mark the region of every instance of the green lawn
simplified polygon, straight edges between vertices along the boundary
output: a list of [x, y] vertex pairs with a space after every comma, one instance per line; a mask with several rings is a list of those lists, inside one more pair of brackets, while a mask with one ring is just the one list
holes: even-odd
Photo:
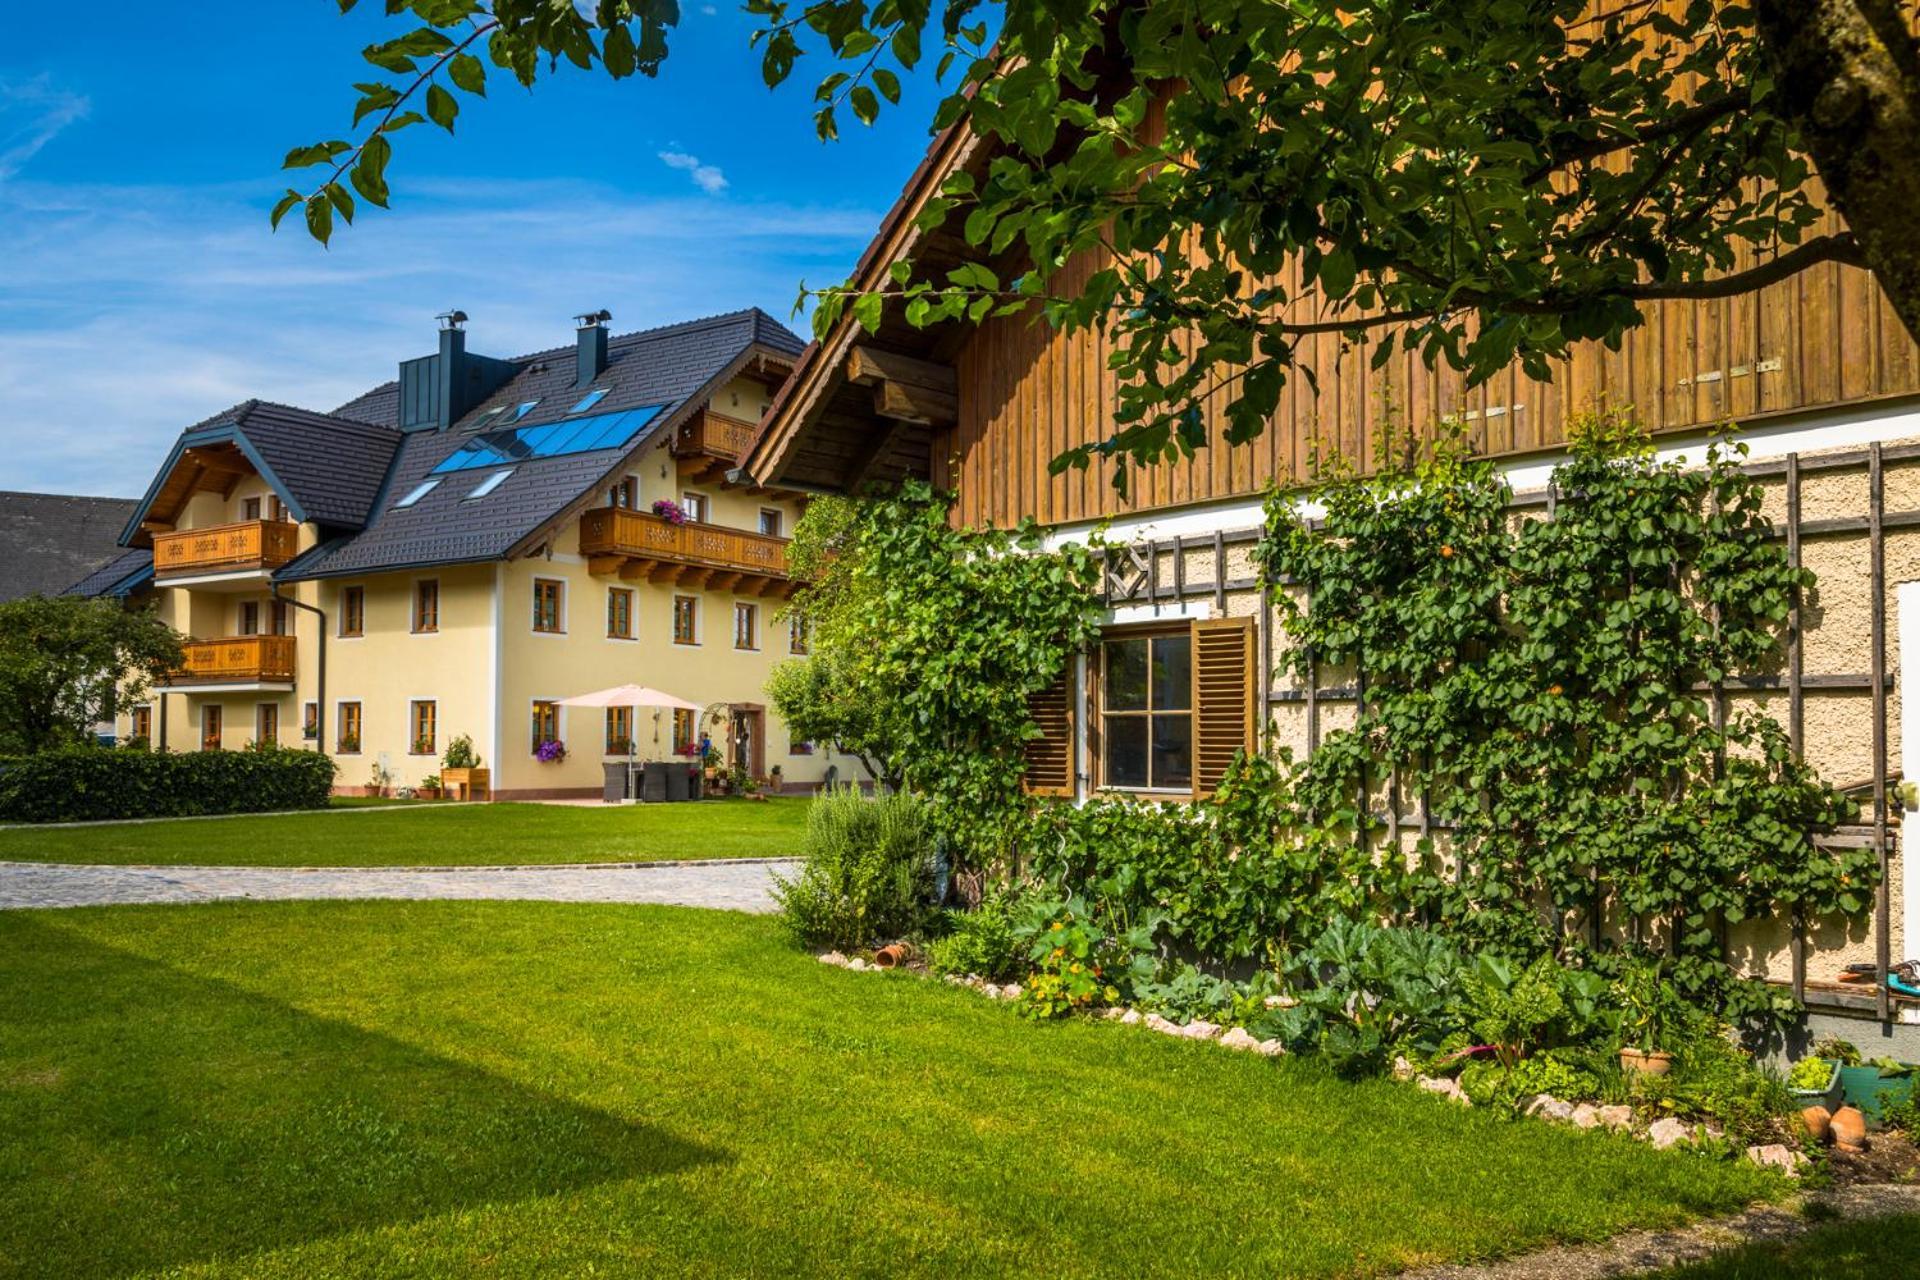
[[937, 982], [831, 969], [785, 944], [775, 920], [665, 908], [513, 903], [236, 903], [0, 915], [0, 1275], [389, 1276], [1355, 1276], [1417, 1263], [1483, 1257], [1732, 1209], [1781, 1185], [1751, 1166], [1653, 1150], [1627, 1139], [1474, 1113], [1388, 1082], [1346, 1085], [1305, 1064], [1263, 1059], [1105, 1023], [1028, 1024], [1007, 1007]]
[[304, 866], [351, 866], [524, 864], [790, 855], [799, 852], [809, 800], [791, 797], [761, 801], [737, 800], [646, 806], [571, 807], [531, 804], [385, 806], [376, 812], [341, 811], [180, 821], [0, 830], [0, 859], [113, 864]]
[[1920, 1267], [1920, 1216], [1907, 1215], [1875, 1220], [1824, 1225], [1790, 1243], [1753, 1245], [1732, 1250], [1711, 1260], [1658, 1273], [1659, 1280], [1893, 1280], [1914, 1275]]

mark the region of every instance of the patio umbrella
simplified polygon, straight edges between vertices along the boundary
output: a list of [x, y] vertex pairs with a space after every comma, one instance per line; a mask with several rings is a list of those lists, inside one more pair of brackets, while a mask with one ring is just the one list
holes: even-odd
[[[630, 683], [558, 700], [558, 705], [572, 707], [629, 707], [636, 708], [649, 707], [691, 711], [697, 714], [703, 710], [702, 706], [651, 687]], [[638, 726], [634, 725], [628, 740], [629, 753], [627, 766], [630, 776], [633, 769]]]
[[558, 700], [558, 705], [572, 707], [656, 707], [700, 712], [703, 705], [685, 700], [648, 686], [627, 684]]

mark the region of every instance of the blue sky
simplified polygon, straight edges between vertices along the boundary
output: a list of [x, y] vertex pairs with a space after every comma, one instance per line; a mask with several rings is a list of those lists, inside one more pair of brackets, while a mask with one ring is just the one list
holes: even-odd
[[769, 94], [746, 41], [754, 21], [731, 5], [690, 0], [661, 79], [615, 82], [565, 69], [528, 95], [496, 72], [484, 104], [463, 98], [457, 140], [421, 125], [403, 134], [390, 171], [394, 210], [367, 210], [324, 251], [293, 224], [270, 234], [266, 214], [286, 184], [277, 166], [287, 147], [345, 133], [355, 80], [371, 78], [357, 52], [389, 28], [373, 0], [343, 19], [332, 0], [195, 0], [192, 19], [139, 25], [137, 36], [80, 28], [57, 6], [21, 6], [0, 49], [0, 489], [136, 495], [181, 427], [250, 396], [326, 409], [391, 376], [396, 361], [432, 350], [434, 314], [454, 306], [469, 312], [472, 349], [505, 356], [570, 342], [572, 315], [606, 306], [617, 333], [755, 304], [787, 321], [800, 279], [819, 285], [843, 278], [926, 146], [935, 87], [910, 84], [906, 104], [869, 131], [847, 119], [839, 143], [815, 140], [808, 103], [818, 66]]

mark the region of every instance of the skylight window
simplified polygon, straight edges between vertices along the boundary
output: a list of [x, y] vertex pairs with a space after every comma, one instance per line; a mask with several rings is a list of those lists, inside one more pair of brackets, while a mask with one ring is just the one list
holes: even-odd
[[394, 504], [394, 509], [398, 509], [410, 507], [418, 502], [439, 485], [440, 481], [436, 478], [424, 481], [409, 492], [400, 500]]
[[513, 421], [520, 421], [541, 402], [537, 399], [521, 402], [515, 407], [512, 416]]
[[663, 404], [582, 416], [526, 427], [508, 427], [473, 436], [431, 470], [434, 476], [464, 470], [508, 469], [522, 461], [629, 447], [636, 436], [668, 407]]
[[508, 410], [508, 406], [500, 405], [489, 409], [465, 429], [469, 432], [477, 432], [495, 424], [498, 419]]
[[608, 395], [609, 389], [602, 388], [593, 390], [572, 406], [568, 414], [577, 414], [585, 412], [592, 408]]
[[472, 500], [485, 497], [496, 489], [513, 473], [513, 469], [509, 468], [493, 472], [484, 478], [470, 493], [467, 500]]

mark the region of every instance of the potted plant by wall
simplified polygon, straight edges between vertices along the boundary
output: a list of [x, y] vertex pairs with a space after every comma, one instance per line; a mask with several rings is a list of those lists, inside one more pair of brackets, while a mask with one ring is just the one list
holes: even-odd
[[376, 762], [372, 767], [368, 789], [368, 795], [376, 797], [385, 797], [390, 793], [393, 777], [391, 770], [382, 763]]
[[1671, 1069], [1674, 1055], [1657, 1047], [1669, 1028], [1670, 1012], [1677, 995], [1654, 963], [1637, 963], [1629, 966], [1622, 974], [1615, 987], [1621, 1034], [1620, 1063], [1622, 1071], [1664, 1077]]
[[1794, 1065], [1786, 1077], [1789, 1092], [1804, 1114], [1807, 1108], [1816, 1106], [1823, 1107], [1830, 1113], [1838, 1109], [1841, 1097], [1840, 1064], [1838, 1060], [1816, 1054], [1803, 1059]]
[[784, 783], [783, 766], [776, 764], [770, 768], [767, 790], [775, 794], [779, 794], [783, 791]]
[[437, 775], [428, 775], [422, 779], [418, 787], [418, 791], [422, 798], [431, 799], [439, 799], [442, 789], [441, 778]]
[[451, 739], [441, 761], [440, 783], [447, 794], [475, 800], [489, 798], [490, 772], [482, 767], [482, 759], [476, 751], [470, 735], [462, 734]]

